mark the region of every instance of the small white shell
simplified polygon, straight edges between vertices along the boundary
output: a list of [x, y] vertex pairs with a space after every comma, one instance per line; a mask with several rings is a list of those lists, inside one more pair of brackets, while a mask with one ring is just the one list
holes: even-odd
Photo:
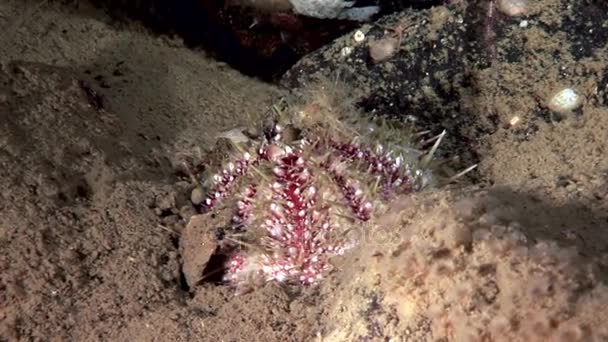
[[580, 105], [582, 101], [582, 97], [576, 93], [575, 89], [569, 88], [563, 88], [557, 92], [549, 99], [548, 106], [552, 111], [559, 113], [564, 113], [569, 112], [575, 109]]
[[353, 37], [353, 39], [356, 43], [360, 43], [364, 41], [365, 39], [365, 35], [361, 30], [357, 30], [354, 34]]

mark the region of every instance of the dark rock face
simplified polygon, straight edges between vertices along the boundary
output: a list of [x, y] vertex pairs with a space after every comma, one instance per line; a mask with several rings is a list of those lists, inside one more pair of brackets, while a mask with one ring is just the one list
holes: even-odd
[[[412, 9], [382, 17], [377, 22], [361, 27], [367, 38], [358, 45], [353, 38], [354, 32], [303, 58], [283, 76], [281, 83], [290, 88], [300, 88], [319, 78], [338, 79], [356, 91], [353, 97], [363, 111], [390, 116], [406, 117], [418, 121], [421, 127], [439, 132], [445, 128], [448, 132], [446, 139], [449, 149], [470, 163], [476, 160], [482, 138], [500, 131], [517, 112], [515, 106], [501, 108], [496, 104], [501, 98], [506, 102], [520, 101], [528, 103], [525, 107], [527, 122], [516, 129], [526, 139], [535, 132], [538, 122], [555, 122], [556, 118], [546, 109], [543, 89], [562, 84], [584, 83], [591, 78], [598, 85], [599, 93], [593, 100], [605, 102], [606, 71], [601, 62], [593, 64], [594, 56], [607, 48], [605, 5], [597, 1], [570, 2], [564, 0], [535, 6], [524, 17], [509, 17], [488, 6], [489, 2], [452, 2], [446, 5], [420, 10]], [[374, 63], [369, 51], [370, 42], [395, 37], [401, 42], [395, 54], [386, 61]], [[547, 66], [553, 67], [555, 60], [561, 60], [563, 70], [548, 71]]]
[[[459, 102], [465, 91], [474, 91], [476, 80], [465, 70], [483, 63], [481, 48], [476, 39], [478, 26], [466, 8], [451, 6], [428, 10], [410, 10], [381, 18], [378, 22], [361, 29], [366, 33], [366, 41], [356, 46], [350, 34], [332, 44], [304, 58], [282, 77], [282, 84], [288, 87], [298, 88], [321, 76], [337, 77], [349, 86], [363, 91], [354, 95], [360, 107], [366, 111], [388, 116], [407, 116], [422, 123], [421, 127], [437, 130], [440, 126], [448, 129], [453, 141], [459, 140], [462, 145], [460, 150], [470, 150], [466, 145], [470, 135], [458, 130], [471, 120], [465, 115], [458, 115], [461, 111]], [[394, 56], [383, 62], [375, 63], [370, 56], [367, 41], [384, 39], [388, 37], [397, 38], [401, 42]], [[353, 48], [352, 53], [344, 58], [342, 50], [346, 46]], [[479, 129], [492, 131], [492, 124]]]

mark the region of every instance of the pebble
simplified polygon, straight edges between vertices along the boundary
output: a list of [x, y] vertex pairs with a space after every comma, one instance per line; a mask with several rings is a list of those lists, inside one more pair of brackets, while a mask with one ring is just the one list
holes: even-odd
[[521, 16], [527, 13], [529, 9], [529, 5], [527, 0], [499, 0], [497, 4], [499, 10], [506, 15], [511, 16]]
[[349, 46], [346, 46], [341, 49], [340, 53], [342, 57], [346, 57], [352, 54], [353, 50], [353, 48]]
[[370, 42], [369, 45], [369, 52], [370, 56], [375, 63], [383, 62], [389, 59], [395, 55], [398, 49], [399, 45], [399, 39], [391, 37], [387, 37], [379, 40]]
[[575, 90], [571, 88], [564, 88], [559, 91], [553, 94], [553, 96], [549, 99], [548, 103], [548, 107], [553, 111], [559, 113], [566, 113], [571, 111], [577, 108], [581, 104], [582, 100]]
[[199, 187], [195, 187], [192, 191], [190, 197], [191, 202], [195, 205], [199, 205], [203, 202], [205, 198], [203, 190]]

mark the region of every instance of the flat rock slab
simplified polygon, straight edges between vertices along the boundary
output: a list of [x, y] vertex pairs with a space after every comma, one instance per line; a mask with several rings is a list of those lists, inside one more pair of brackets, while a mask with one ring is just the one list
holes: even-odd
[[213, 219], [210, 214], [194, 215], [182, 233], [180, 241], [180, 251], [182, 258], [182, 270], [189, 288], [193, 288], [203, 279], [203, 273], [211, 257], [217, 249], [218, 245], [213, 229]]

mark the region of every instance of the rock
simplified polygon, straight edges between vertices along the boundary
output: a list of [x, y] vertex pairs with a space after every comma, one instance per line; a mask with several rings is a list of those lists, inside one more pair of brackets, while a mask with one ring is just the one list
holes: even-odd
[[187, 226], [182, 232], [180, 240], [180, 251], [182, 258], [182, 268], [188, 287], [193, 288], [202, 278], [204, 269], [217, 248], [217, 242], [212, 227], [209, 223], [212, 219], [208, 214], [192, 216]]
[[179, 216], [185, 221], [183, 222], [189, 222], [192, 217], [196, 215], [196, 210], [192, 205], [188, 204], [181, 207], [179, 212]]

